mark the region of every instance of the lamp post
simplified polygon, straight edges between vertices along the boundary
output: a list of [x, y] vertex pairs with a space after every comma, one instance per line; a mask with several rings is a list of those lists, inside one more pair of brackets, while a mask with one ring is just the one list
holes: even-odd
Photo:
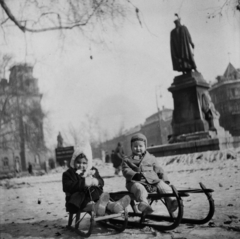
[[[161, 85], [157, 85], [159, 86], [156, 86], [155, 91], [156, 100], [156, 104], [158, 112], [159, 129], [160, 131], [160, 138], [161, 144], [163, 144], [162, 135], [161, 119], [161, 115], [159, 114], [161, 114], [159, 106], [158, 97], [158, 93], [160, 88], [161, 90]], [[162, 97], [161, 95], [161, 91], [160, 94], [160, 98]]]

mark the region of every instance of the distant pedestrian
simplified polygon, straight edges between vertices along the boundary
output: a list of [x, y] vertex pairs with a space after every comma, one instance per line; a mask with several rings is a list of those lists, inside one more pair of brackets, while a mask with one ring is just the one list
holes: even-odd
[[111, 155], [111, 161], [113, 164], [115, 154], [115, 150], [112, 150]]
[[28, 171], [31, 176], [33, 173], [32, 168], [32, 164], [30, 163], [29, 162]]
[[49, 161], [49, 165], [50, 169], [54, 169], [55, 167], [55, 162], [53, 158], [51, 158], [47, 161]]
[[105, 161], [106, 163], [110, 163], [111, 161], [109, 153], [106, 151]]
[[115, 167], [115, 175], [119, 175], [119, 174], [121, 170], [121, 165], [123, 160], [125, 156], [124, 155], [124, 151], [121, 143], [119, 142], [115, 150], [115, 152], [113, 156], [112, 162], [113, 164], [114, 169]]

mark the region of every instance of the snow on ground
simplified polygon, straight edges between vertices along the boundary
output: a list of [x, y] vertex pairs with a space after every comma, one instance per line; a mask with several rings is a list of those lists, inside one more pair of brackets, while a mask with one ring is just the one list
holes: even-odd
[[[190, 188], [199, 188], [199, 182], [202, 182], [206, 187], [214, 189], [213, 196], [216, 208], [214, 216], [210, 223], [202, 225], [181, 224], [178, 228], [169, 232], [158, 232], [147, 228], [141, 229], [127, 229], [120, 234], [115, 234], [115, 232], [100, 226], [96, 225], [90, 238], [107, 238], [112, 239], [123, 238], [127, 239], [134, 238], [142, 239], [149, 238], [179, 238], [194, 238], [198, 239], [203, 238], [240, 238], [240, 153], [240, 149], [230, 151], [225, 151], [217, 152], [208, 152], [196, 154], [159, 158], [159, 161], [167, 173], [171, 182], [177, 189]], [[68, 215], [65, 210], [65, 200], [61, 182], [62, 173], [65, 169], [59, 168], [47, 175], [23, 177], [0, 181], [0, 227], [1, 239], [8, 238], [76, 238], [76, 234], [65, 229], [67, 222]], [[105, 181], [105, 191], [120, 191], [125, 190], [125, 179], [121, 176], [114, 176], [114, 170], [111, 164], [105, 164], [98, 160], [93, 163], [99, 170]], [[202, 194], [192, 194], [191, 197], [183, 198], [184, 204], [184, 216], [194, 218], [203, 217], [208, 211], [208, 203], [206, 197]], [[158, 204], [154, 203], [154, 209], [162, 214], [167, 214], [166, 210], [159, 201]]]

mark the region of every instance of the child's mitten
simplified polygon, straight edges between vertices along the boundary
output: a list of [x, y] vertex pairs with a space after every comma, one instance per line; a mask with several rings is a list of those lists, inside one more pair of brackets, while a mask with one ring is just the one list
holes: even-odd
[[99, 183], [97, 179], [96, 178], [92, 178], [92, 185], [94, 186], [98, 186]]
[[90, 177], [86, 177], [85, 180], [85, 186], [88, 187], [92, 186], [93, 182], [93, 179]]
[[79, 169], [75, 172], [79, 175], [82, 175], [83, 173], [83, 171]]

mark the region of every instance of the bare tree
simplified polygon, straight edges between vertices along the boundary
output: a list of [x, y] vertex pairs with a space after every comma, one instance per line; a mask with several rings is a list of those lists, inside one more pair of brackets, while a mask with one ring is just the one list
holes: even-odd
[[11, 56], [7, 54], [1, 54], [0, 52], [0, 148], [8, 148], [9, 142], [13, 142], [13, 138], [17, 139], [17, 137], [11, 137], [14, 135], [10, 135], [14, 132], [14, 128], [12, 123], [14, 118], [13, 114], [10, 114], [11, 108], [10, 102], [14, 101], [13, 100], [13, 96], [10, 92], [9, 94], [8, 83], [5, 75], [6, 71], [6, 68], [9, 67], [10, 61], [12, 60], [12, 56]]
[[2, 28], [13, 24], [23, 32], [40, 32], [58, 30], [69, 30], [77, 28], [83, 31], [86, 25], [94, 27], [98, 24], [102, 25], [110, 20], [115, 24], [114, 20], [119, 17], [124, 17], [127, 11], [128, 5], [132, 6], [129, 0], [123, 1], [119, 0], [49, 0], [45, 1], [41, 0], [20, 0], [16, 1], [12, 0], [0, 0], [0, 6], [1, 6], [3, 15], [1, 21]]
[[238, 11], [240, 12], [240, 0], [225, 0], [221, 2], [219, 2], [219, 7], [218, 7], [215, 9], [210, 9], [212, 10], [208, 12], [208, 19], [215, 18], [217, 16], [221, 16], [229, 11], [234, 13]]
[[100, 126], [98, 118], [95, 117], [91, 115], [87, 114], [82, 120], [77, 128], [71, 125], [69, 127], [69, 134], [73, 141], [74, 145], [79, 145], [83, 144], [87, 141], [88, 141], [92, 144], [90, 145], [96, 146], [101, 143], [104, 136], [104, 130], [102, 130], [101, 126]]
[[0, 60], [1, 58], [0, 63], [0, 80], [4, 78], [6, 78], [6, 73], [7, 69], [10, 65], [13, 59], [13, 55], [9, 54], [1, 54], [0, 52]]
[[[49, 0], [17, 0], [19, 1], [11, 0], [0, 0], [0, 5], [2, 9], [2, 13], [0, 19], [0, 25], [4, 34], [9, 26], [15, 26], [23, 32], [30, 32], [35, 33], [49, 31], [60, 31], [78, 29], [83, 33], [85, 33], [90, 30], [94, 30], [97, 26], [106, 27], [111, 24], [116, 27], [118, 21], [115, 20], [121, 18], [123, 19], [130, 11], [130, 9], [134, 9], [136, 16], [140, 25], [142, 25], [139, 9], [129, 0]], [[231, 11], [240, 11], [240, 0], [224, 0], [223, 2], [219, 2], [219, 8], [209, 12], [208, 17], [211, 18], [217, 15], [222, 15], [225, 9], [231, 9]]]
[[[85, 26], [90, 25], [103, 24], [107, 19], [113, 21], [119, 17], [124, 17], [130, 7], [134, 9], [139, 22], [141, 25], [141, 21], [139, 17], [139, 9], [135, 6], [134, 6], [130, 0], [77, 0], [18, 0], [19, 1], [11, 0], [0, 0], [0, 5], [2, 9], [1, 27], [6, 26], [10, 22], [24, 32], [39, 32], [57, 30], [69, 30], [75, 28], [79, 28], [83, 30]], [[225, 8], [230, 8], [234, 11], [235, 10], [240, 11], [240, 0], [226, 0], [219, 3], [218, 13], [222, 13]]]
[[122, 120], [117, 132], [115, 136], [115, 137], [119, 137], [123, 135], [125, 130], [124, 121]]
[[35, 152], [44, 149], [43, 125], [43, 121], [46, 116], [42, 109], [40, 104], [35, 102], [29, 103], [29, 97], [32, 97], [26, 94], [19, 90], [17, 91], [9, 88], [0, 93], [0, 146], [5, 147], [10, 146], [18, 150], [20, 146], [21, 137], [23, 137], [27, 144], [29, 149]]
[[[46, 116], [41, 107], [40, 101], [42, 96], [31, 82], [34, 82], [34, 78], [28, 73], [28, 76], [23, 80], [25, 73], [17, 77], [14, 73], [9, 82], [5, 79], [1, 79], [0, 84], [0, 148], [6, 149], [19, 150], [21, 155], [22, 165], [23, 169], [26, 169], [25, 160], [25, 147], [36, 154], [46, 150], [44, 142], [43, 129], [43, 121]], [[19, 65], [22, 69], [26, 69], [23, 67], [29, 67], [25, 64]]]

